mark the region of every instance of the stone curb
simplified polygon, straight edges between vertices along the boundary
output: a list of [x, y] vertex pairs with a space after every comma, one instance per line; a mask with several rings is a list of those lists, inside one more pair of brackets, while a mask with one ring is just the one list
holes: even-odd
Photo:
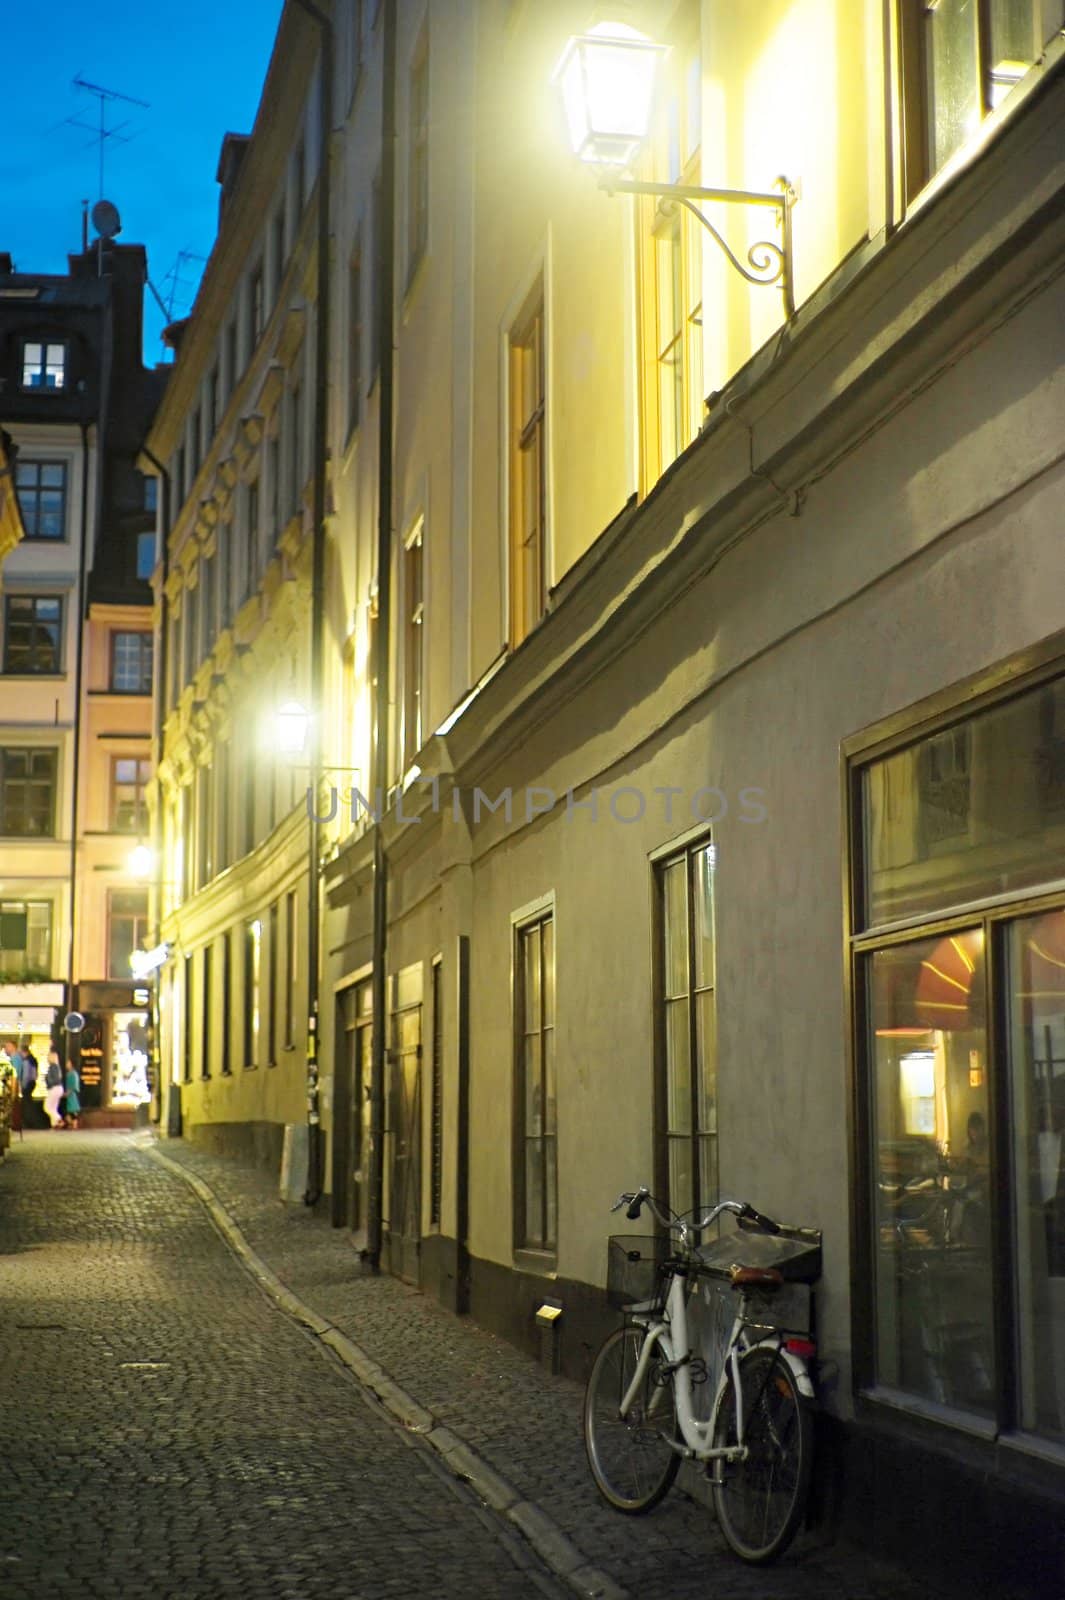
[[292, 1292], [252, 1248], [208, 1183], [159, 1150], [153, 1134], [135, 1141], [136, 1146], [186, 1182], [202, 1202], [217, 1229], [263, 1291], [281, 1309], [312, 1331], [407, 1430], [421, 1435], [440, 1456], [456, 1478], [466, 1481], [489, 1507], [512, 1523], [537, 1553], [546, 1566], [586, 1600], [629, 1600], [629, 1593], [591, 1563], [548, 1514], [533, 1502], [521, 1499], [520, 1492], [463, 1439], [437, 1420], [398, 1384], [369, 1354]]

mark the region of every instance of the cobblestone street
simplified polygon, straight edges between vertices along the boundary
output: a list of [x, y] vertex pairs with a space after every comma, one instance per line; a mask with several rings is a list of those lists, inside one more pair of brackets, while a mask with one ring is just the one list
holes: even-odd
[[[425, 1418], [404, 1431], [312, 1333], [270, 1303], [221, 1237], [189, 1182], [154, 1156], [146, 1138], [82, 1133], [29, 1136], [0, 1167], [0, 1330], [7, 1355], [2, 1385], [8, 1510], [0, 1543], [0, 1592], [6, 1600], [66, 1600], [70, 1597], [302, 1597], [600, 1595], [676, 1600], [720, 1594], [732, 1600], [931, 1600], [933, 1590], [808, 1532], [777, 1568], [745, 1568], [725, 1549], [710, 1512], [676, 1490], [649, 1518], [620, 1518], [599, 1501], [590, 1481], [579, 1436], [580, 1389], [394, 1279], [363, 1277], [344, 1235], [302, 1207], [282, 1207], [269, 1177], [173, 1140], [157, 1148], [211, 1190], [205, 1197], [224, 1227], [232, 1217], [262, 1264], [321, 1318], [320, 1330], [354, 1341], [382, 1376], [372, 1380], [379, 1393], [399, 1385]], [[490, 1510], [459, 1477], [469, 1477], [497, 1507]], [[440, 1454], [445, 1437], [460, 1449], [450, 1460]]]
[[219, 1237], [192, 1191], [120, 1135], [30, 1135], [0, 1167], [0, 1333], [5, 1354], [2, 1385], [5, 1514], [0, 1542], [0, 1592], [6, 1600], [79, 1600], [83, 1597], [306, 1600], [316, 1597], [558, 1595], [561, 1591], [515, 1532], [503, 1529], [427, 1450], [370, 1407], [349, 1374], [284, 1314], [271, 1307]]

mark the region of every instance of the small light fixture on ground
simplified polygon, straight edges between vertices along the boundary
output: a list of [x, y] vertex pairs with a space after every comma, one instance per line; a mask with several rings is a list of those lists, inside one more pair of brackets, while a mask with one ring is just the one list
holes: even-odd
[[[781, 286], [786, 319], [795, 312], [792, 255], [791, 209], [797, 197], [793, 184], [781, 176], [774, 192], [709, 188], [632, 179], [624, 176], [646, 141], [650, 129], [658, 64], [667, 50], [625, 23], [601, 22], [584, 35], [570, 39], [553, 75], [560, 91], [573, 150], [580, 160], [602, 167], [600, 186], [608, 193], [646, 194], [685, 207], [712, 236], [733, 266], [752, 285]], [[776, 216], [782, 239], [757, 241], [746, 250], [746, 263], [737, 257], [700, 205], [717, 202], [772, 209]]]

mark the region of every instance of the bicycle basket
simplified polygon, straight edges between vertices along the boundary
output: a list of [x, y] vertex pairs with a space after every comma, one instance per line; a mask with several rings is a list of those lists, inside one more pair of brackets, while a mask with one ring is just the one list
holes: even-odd
[[637, 1304], [657, 1302], [660, 1297], [664, 1267], [671, 1254], [670, 1240], [657, 1236], [611, 1236], [608, 1241], [607, 1300], [614, 1308], [622, 1310]]

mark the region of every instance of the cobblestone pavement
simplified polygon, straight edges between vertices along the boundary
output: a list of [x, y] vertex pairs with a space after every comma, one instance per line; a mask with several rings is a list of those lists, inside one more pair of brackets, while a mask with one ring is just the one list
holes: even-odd
[[559, 1596], [565, 1592], [518, 1536], [448, 1472], [424, 1442], [405, 1434], [309, 1334], [269, 1303], [221, 1238], [189, 1186], [122, 1134], [29, 1134], [0, 1165], [0, 1415], [4, 1514], [0, 1528], [0, 1595], [5, 1600], [165, 1600], [318, 1600], [372, 1600], [388, 1596]]
[[[590, 1481], [580, 1430], [581, 1386], [553, 1376], [512, 1347], [393, 1278], [362, 1276], [345, 1234], [302, 1206], [282, 1206], [270, 1175], [206, 1153], [183, 1140], [161, 1140], [158, 1149], [206, 1182], [257, 1254], [307, 1304], [353, 1340], [421, 1405], [471, 1446], [524, 1496], [548, 1514], [595, 1566], [640, 1600], [703, 1600], [712, 1595], [734, 1600], [931, 1600], [938, 1592], [894, 1568], [870, 1561], [859, 1553], [804, 1534], [778, 1566], [765, 1570], [744, 1566], [726, 1549], [710, 1511], [675, 1490], [650, 1516], [621, 1517], [602, 1502]], [[495, 1595], [487, 1576], [472, 1588], [475, 1595]]]

